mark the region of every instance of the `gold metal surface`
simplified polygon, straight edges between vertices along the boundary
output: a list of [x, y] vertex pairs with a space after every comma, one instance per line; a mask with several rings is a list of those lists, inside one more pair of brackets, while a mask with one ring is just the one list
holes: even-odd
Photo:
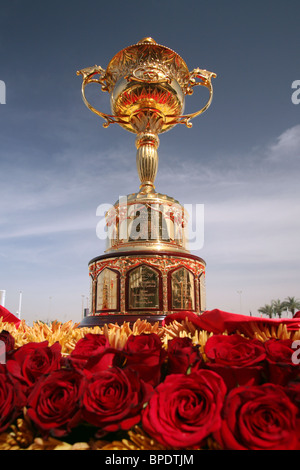
[[155, 270], [148, 266], [144, 265], [141, 265], [129, 272], [128, 297], [128, 310], [141, 309], [159, 309], [159, 274]]
[[181, 310], [194, 310], [195, 306], [194, 279], [192, 272], [183, 267], [177, 270], [172, 274], [171, 279], [172, 305], [172, 309]]
[[136, 155], [136, 161], [139, 178], [141, 183], [140, 188], [140, 192], [148, 193], [153, 192], [155, 188], [154, 183], [157, 172], [158, 164], [158, 156], [157, 149], [159, 145], [159, 141], [158, 136], [150, 132], [146, 133], [147, 132], [140, 134], [139, 133], [136, 139], [137, 154]]
[[[140, 183], [139, 191], [118, 200], [106, 213], [107, 247], [105, 254], [90, 261], [89, 266], [91, 296], [90, 303], [91, 315], [134, 315], [158, 316], [181, 310], [188, 310], [200, 314], [205, 308], [205, 261], [189, 253], [188, 246], [188, 215], [184, 207], [171, 197], [156, 192], [154, 184], [158, 167], [159, 135], [168, 131], [179, 123], [191, 127], [191, 120], [203, 113], [210, 106], [213, 96], [212, 78], [217, 74], [198, 68], [189, 71], [184, 60], [174, 51], [157, 43], [150, 37], [145, 37], [136, 44], [123, 49], [111, 59], [106, 69], [97, 65], [77, 71], [82, 78], [81, 90], [84, 103], [94, 113], [104, 120], [104, 128], [115, 122], [126, 130], [136, 135], [136, 162]], [[86, 86], [92, 84], [100, 85], [102, 91], [110, 95], [110, 114], [96, 109], [86, 98]], [[194, 113], [184, 114], [186, 96], [192, 95], [196, 86], [201, 86], [209, 90], [209, 96], [203, 107]]]
[[[153, 191], [158, 162], [157, 150], [158, 144], [157, 135], [165, 132], [178, 124], [184, 124], [188, 127], [192, 126], [191, 120], [201, 114], [210, 106], [213, 96], [212, 78], [216, 77], [215, 73], [195, 67], [190, 73], [184, 60], [174, 51], [164, 46], [158, 44], [151, 37], [146, 37], [134, 45], [127, 47], [116, 54], [110, 61], [105, 71], [101, 66], [88, 67], [80, 70], [76, 73], [82, 76], [82, 96], [85, 104], [93, 112], [104, 119], [104, 128], [113, 123], [117, 123], [125, 129], [138, 135], [137, 144], [137, 166], [141, 184], [141, 190], [146, 192]], [[102, 90], [110, 94], [111, 115], [98, 110], [87, 100], [85, 92], [86, 86], [93, 83], [100, 85]], [[195, 86], [203, 86], [209, 90], [209, 97], [205, 105], [198, 111], [184, 115], [185, 95], [192, 95]]]
[[[184, 60], [174, 51], [164, 46], [158, 44], [151, 38], [144, 38], [138, 44], [127, 47], [116, 54], [109, 63], [105, 71], [101, 66], [87, 67], [76, 72], [83, 77], [82, 89], [83, 100], [89, 109], [105, 119], [105, 127], [115, 122], [132, 132], [136, 132], [136, 128], [131, 122], [134, 115], [142, 109], [151, 109], [161, 115], [164, 121], [156, 132], [159, 133], [164, 132], [178, 123], [184, 123], [190, 128], [191, 124], [189, 121], [203, 112], [209, 107], [213, 94], [211, 79], [216, 77], [215, 73], [195, 67], [190, 73]], [[101, 84], [101, 90], [110, 92], [112, 114], [103, 113], [95, 109], [87, 100], [85, 96], [85, 86], [91, 83]], [[210, 93], [209, 98], [205, 106], [198, 111], [182, 116], [185, 95], [192, 95], [194, 87], [200, 85], [208, 88]]]
[[165, 195], [154, 192], [138, 192], [130, 195], [117, 201], [112, 208], [107, 211], [106, 216], [106, 223], [108, 230], [106, 253], [116, 252], [145, 250], [154, 251], [164, 251], [188, 253], [187, 241], [188, 213], [180, 203], [172, 198]]
[[139, 314], [149, 312], [154, 315], [169, 313], [173, 311], [189, 309], [198, 313], [205, 310], [205, 273], [206, 265], [203, 259], [186, 254], [161, 254], [153, 252], [138, 254], [133, 252], [126, 254], [111, 254], [107, 259], [105, 255], [90, 261], [89, 268], [91, 283], [91, 314], [99, 314], [99, 306], [105, 306], [101, 313], [106, 313], [110, 294], [105, 285], [103, 294], [99, 293], [100, 286], [97, 284], [102, 272], [109, 270], [119, 273], [120, 287], [117, 291], [117, 301], [110, 305], [118, 304], [119, 312], [123, 314]]
[[106, 268], [101, 271], [97, 278], [97, 286], [96, 309], [98, 311], [106, 311], [117, 310], [118, 283], [117, 274], [116, 272], [110, 269]]

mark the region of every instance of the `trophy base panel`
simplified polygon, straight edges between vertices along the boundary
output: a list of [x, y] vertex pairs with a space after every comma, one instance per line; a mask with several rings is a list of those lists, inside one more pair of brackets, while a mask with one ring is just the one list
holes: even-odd
[[97, 326], [102, 328], [106, 324], [116, 324], [120, 326], [125, 323], [129, 323], [131, 327], [137, 320], [142, 320], [146, 321], [151, 324], [156, 324], [158, 321], [160, 325], [167, 315], [144, 315], [146, 314], [138, 315], [116, 314], [112, 314], [108, 315], [90, 315], [84, 318], [78, 326], [79, 328], [84, 327], [92, 328]]

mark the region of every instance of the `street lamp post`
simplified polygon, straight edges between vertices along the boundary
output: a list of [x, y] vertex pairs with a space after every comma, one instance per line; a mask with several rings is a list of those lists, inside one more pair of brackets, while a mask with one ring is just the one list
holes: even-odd
[[239, 306], [240, 314], [242, 314], [242, 300], [241, 298], [242, 294], [242, 290], [238, 290], [237, 292], [239, 295]]

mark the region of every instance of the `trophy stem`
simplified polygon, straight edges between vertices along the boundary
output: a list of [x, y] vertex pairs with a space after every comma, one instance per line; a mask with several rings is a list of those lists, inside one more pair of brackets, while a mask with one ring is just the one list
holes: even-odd
[[149, 132], [145, 132], [138, 135], [136, 139], [137, 154], [136, 155], [136, 161], [138, 173], [141, 183], [140, 188], [140, 192], [146, 193], [153, 192], [155, 188], [154, 183], [156, 177], [158, 166], [158, 156], [157, 149], [159, 145], [159, 139], [157, 135], [153, 133]]

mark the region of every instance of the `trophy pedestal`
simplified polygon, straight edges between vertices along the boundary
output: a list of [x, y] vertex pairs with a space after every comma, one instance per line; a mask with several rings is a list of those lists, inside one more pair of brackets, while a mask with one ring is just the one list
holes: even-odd
[[132, 324], [139, 319], [148, 321], [150, 323], [162, 322], [167, 315], [180, 311], [189, 311], [198, 314], [205, 310], [205, 262], [200, 258], [188, 253], [172, 252], [136, 251], [138, 250], [105, 254], [90, 261], [89, 265], [91, 310], [91, 314], [82, 320], [79, 327], [86, 327], [103, 326], [108, 323], [119, 324], [126, 322]]

